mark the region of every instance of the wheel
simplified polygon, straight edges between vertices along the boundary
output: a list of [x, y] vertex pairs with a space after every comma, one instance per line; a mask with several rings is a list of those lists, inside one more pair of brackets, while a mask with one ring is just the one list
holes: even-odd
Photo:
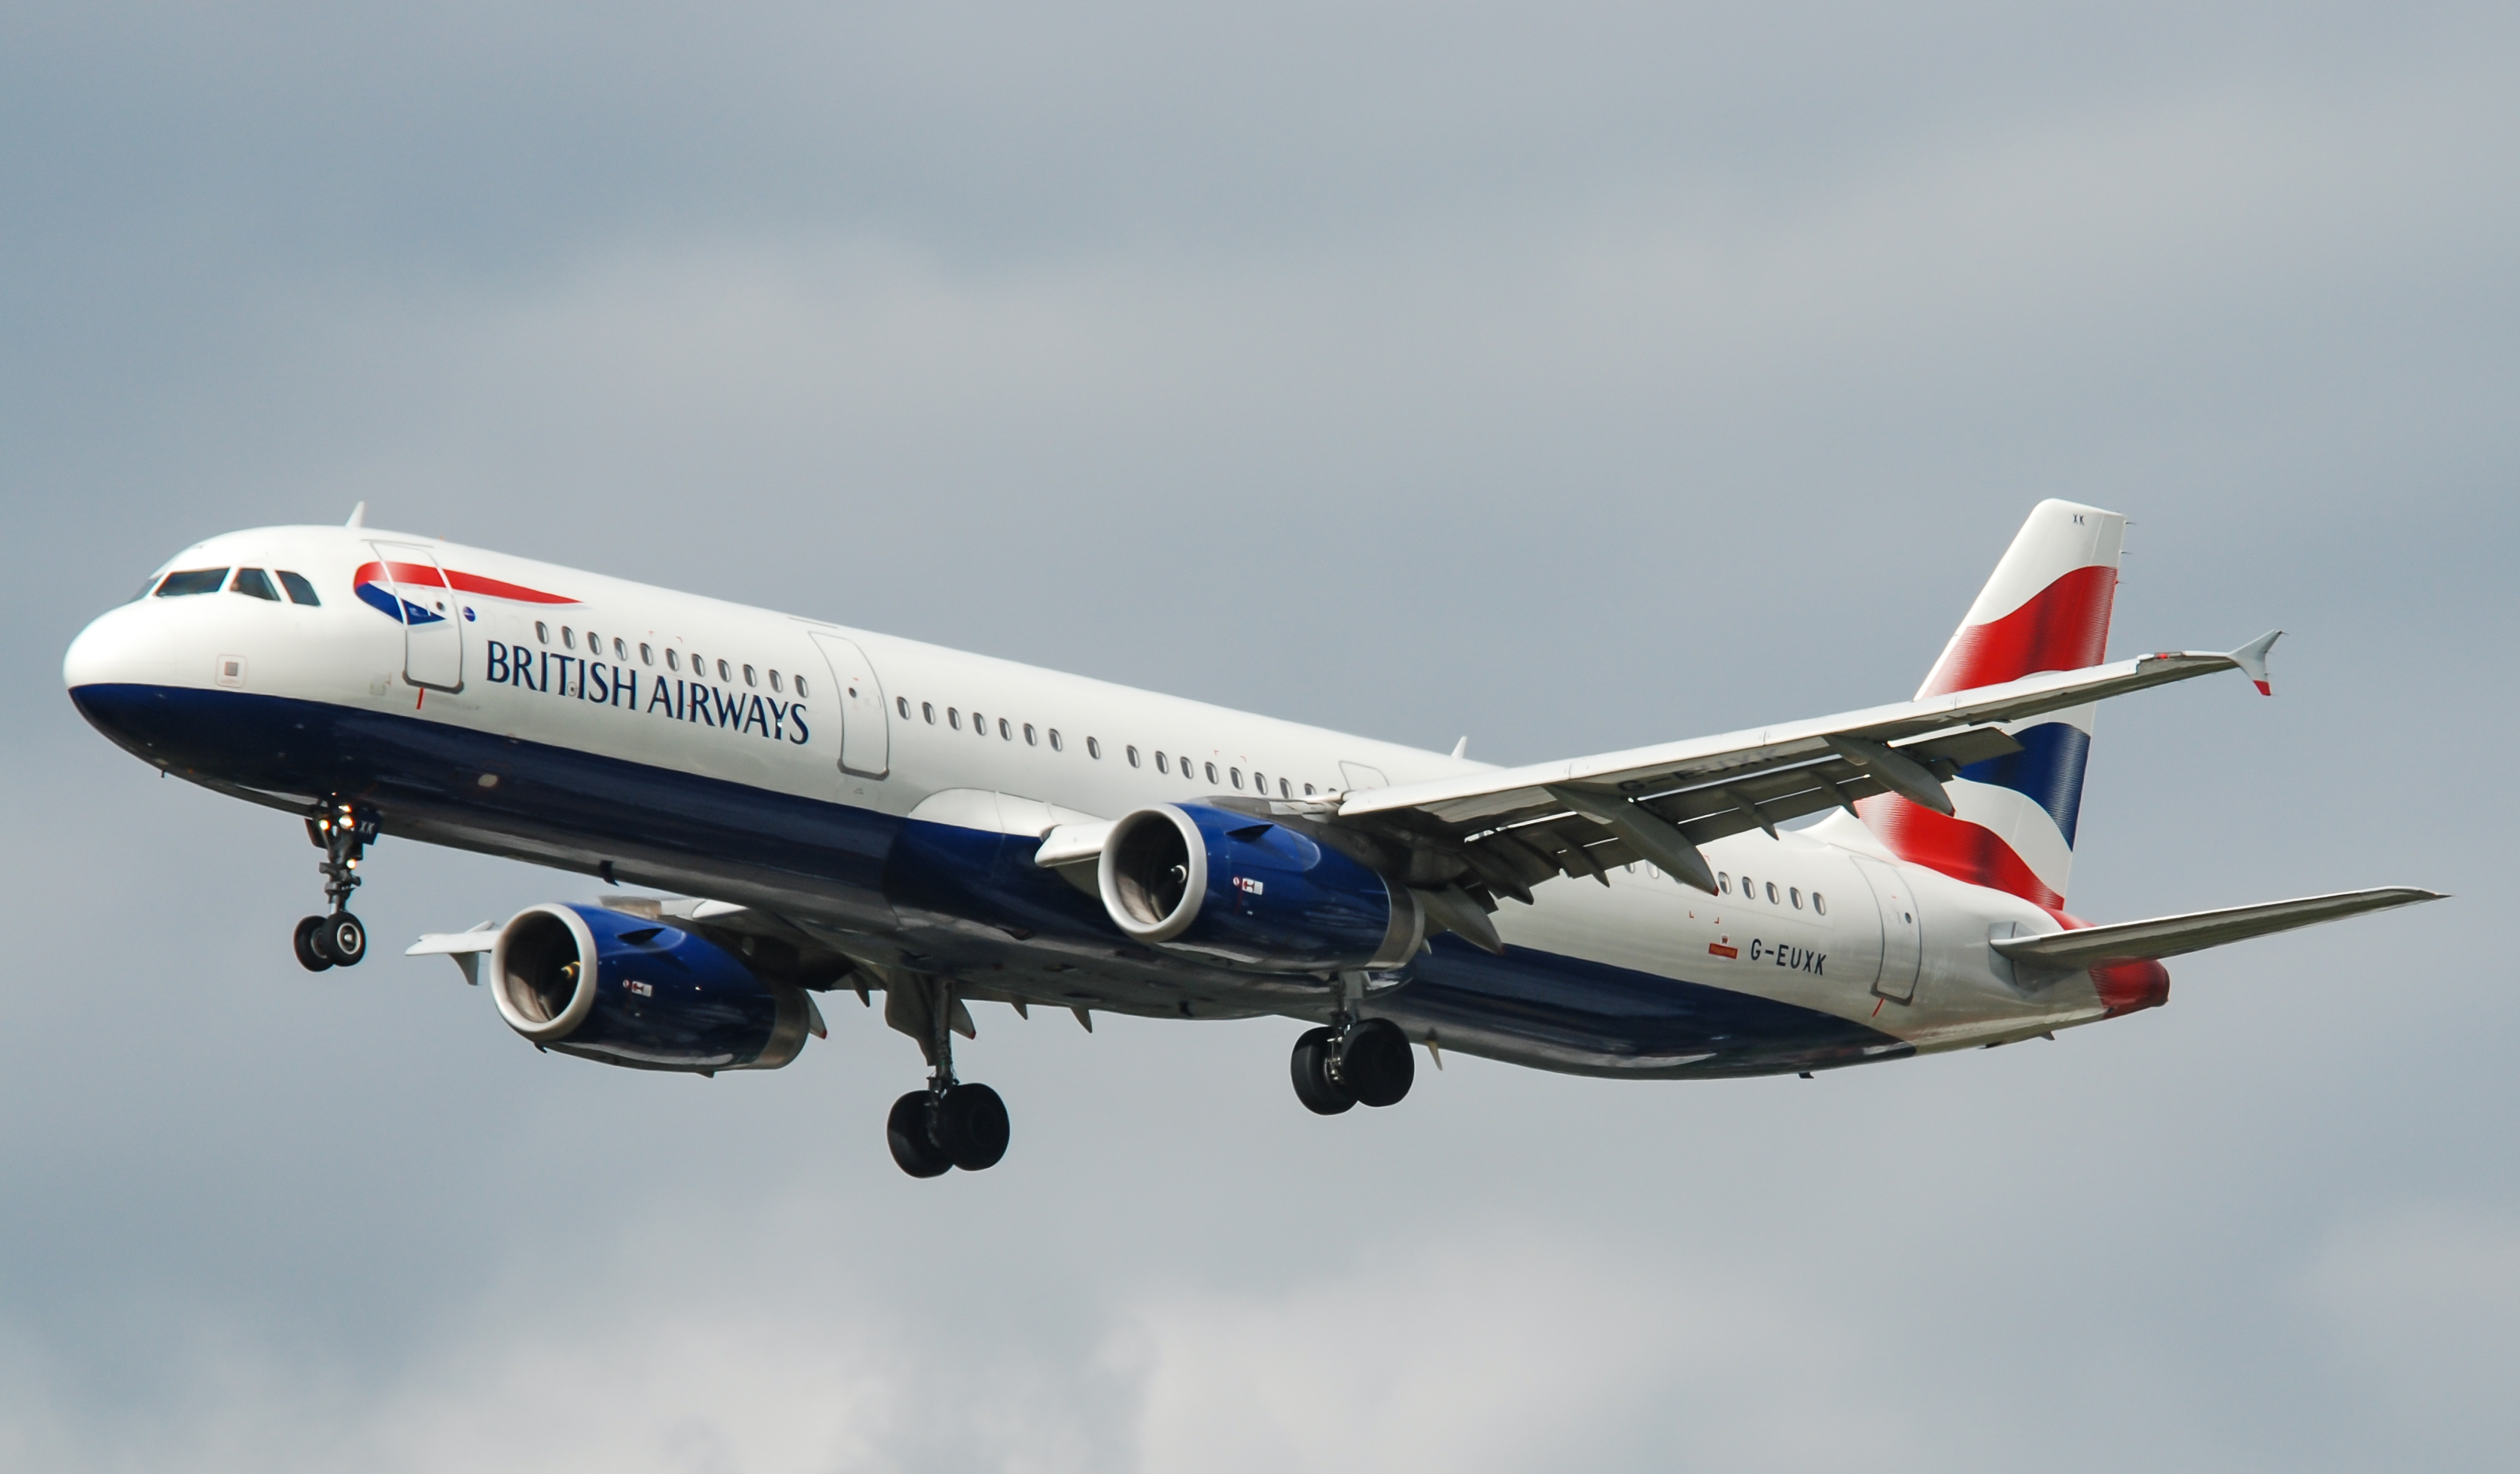
[[1411, 1045], [1401, 1027], [1387, 1019], [1368, 1019], [1353, 1026], [1339, 1049], [1337, 1071], [1339, 1079], [1356, 1099], [1369, 1106], [1381, 1107], [1395, 1104], [1405, 1097], [1414, 1082], [1415, 1064]]
[[294, 928], [293, 942], [296, 959], [305, 969], [311, 972], [326, 971], [336, 964], [320, 950], [321, 934], [327, 920], [322, 916], [310, 916], [301, 919]]
[[363, 960], [367, 944], [363, 923], [354, 916], [346, 912], [338, 912], [324, 919], [317, 944], [322, 953], [337, 966], [353, 966]]
[[1332, 1031], [1325, 1027], [1308, 1030], [1295, 1043], [1289, 1062], [1294, 1091], [1303, 1104], [1318, 1115], [1334, 1115], [1348, 1110], [1357, 1102], [1330, 1071]]
[[1010, 1116], [998, 1093], [983, 1084], [963, 1084], [950, 1087], [942, 1096], [936, 1119], [935, 1137], [955, 1166], [967, 1171], [981, 1171], [998, 1164], [1007, 1150], [1011, 1134]]
[[904, 1172], [915, 1178], [933, 1178], [951, 1170], [954, 1161], [937, 1145], [934, 1130], [937, 1101], [935, 1094], [922, 1090], [905, 1094], [894, 1103], [887, 1118], [887, 1138], [893, 1157]]

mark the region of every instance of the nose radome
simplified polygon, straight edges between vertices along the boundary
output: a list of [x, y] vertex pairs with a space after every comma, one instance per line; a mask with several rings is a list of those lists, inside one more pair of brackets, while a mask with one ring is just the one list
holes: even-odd
[[90, 623], [72, 642], [64, 658], [65, 687], [73, 692], [88, 686], [131, 684], [173, 684], [176, 649], [162, 619], [144, 602], [115, 607]]

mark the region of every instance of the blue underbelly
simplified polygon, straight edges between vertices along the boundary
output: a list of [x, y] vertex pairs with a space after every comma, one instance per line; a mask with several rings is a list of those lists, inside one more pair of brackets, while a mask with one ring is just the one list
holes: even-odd
[[[1267, 1005], [1308, 1013], [1292, 1000], [1314, 992], [1299, 979], [1258, 980], [1159, 954], [1121, 938], [1093, 899], [1030, 863], [1037, 840], [913, 822], [874, 811], [407, 716], [246, 692], [104, 684], [70, 692], [83, 716], [126, 749], [183, 775], [277, 797], [339, 794], [375, 804], [388, 831], [589, 871], [610, 863], [622, 875], [675, 888], [721, 887], [805, 905], [838, 925], [963, 923], [997, 946], [1059, 954], [1100, 953], [1107, 966], [1208, 990], [1239, 981], [1280, 1000]], [[1372, 1009], [1457, 1049], [1577, 1073], [1724, 1075], [1835, 1067], [1907, 1050], [1898, 1040], [1855, 1021], [1751, 995], [1517, 947], [1498, 959], [1446, 934], [1404, 971], [1406, 982], [1376, 996]]]

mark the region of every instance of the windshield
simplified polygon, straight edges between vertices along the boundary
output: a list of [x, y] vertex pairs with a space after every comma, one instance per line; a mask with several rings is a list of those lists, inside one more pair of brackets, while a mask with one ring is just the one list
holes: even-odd
[[216, 593], [223, 587], [229, 569], [221, 568], [177, 571], [167, 574], [158, 587], [156, 596], [164, 598]]

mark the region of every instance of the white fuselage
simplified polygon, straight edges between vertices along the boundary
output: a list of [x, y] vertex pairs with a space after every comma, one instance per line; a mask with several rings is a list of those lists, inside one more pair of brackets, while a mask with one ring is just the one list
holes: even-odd
[[[1468, 760], [474, 549], [373, 529], [288, 527], [227, 534], [186, 550], [166, 569], [252, 567], [300, 573], [320, 593], [317, 606], [223, 592], [142, 599], [101, 616], [69, 650], [65, 678], [92, 721], [167, 771], [277, 806], [303, 809], [345, 773], [378, 786], [388, 831], [742, 904], [770, 907], [866, 956], [980, 971], [1006, 996], [1145, 1013], [1322, 1015], [1328, 996], [1315, 979], [1239, 979], [1217, 968], [1170, 981], [1079, 940], [915, 900], [886, 872], [888, 836], [913, 820], [1031, 840], [1053, 825], [1221, 794], [1298, 797], [1485, 771]], [[1374, 1006], [1462, 1050], [1558, 1069], [1651, 1074], [1760, 1072], [2017, 1039], [2103, 1016], [2107, 1009], [2083, 975], [2017, 980], [1987, 941], [2058, 924], [2031, 902], [1899, 863], [1843, 814], [1800, 832], [1737, 834], [1705, 847], [1730, 893], [1709, 897], [1641, 864], [1610, 871], [1607, 885], [1561, 878], [1493, 916], [1508, 956], [1493, 961], [1438, 947], [1426, 974], [1378, 978]], [[358, 569], [392, 562], [417, 548], [476, 587], [442, 589], [444, 628], [404, 624], [352, 587]], [[1760, 1032], [1826, 1044], [1732, 1050]], [[1625, 1010], [1653, 1020], [1622, 1034]]]

